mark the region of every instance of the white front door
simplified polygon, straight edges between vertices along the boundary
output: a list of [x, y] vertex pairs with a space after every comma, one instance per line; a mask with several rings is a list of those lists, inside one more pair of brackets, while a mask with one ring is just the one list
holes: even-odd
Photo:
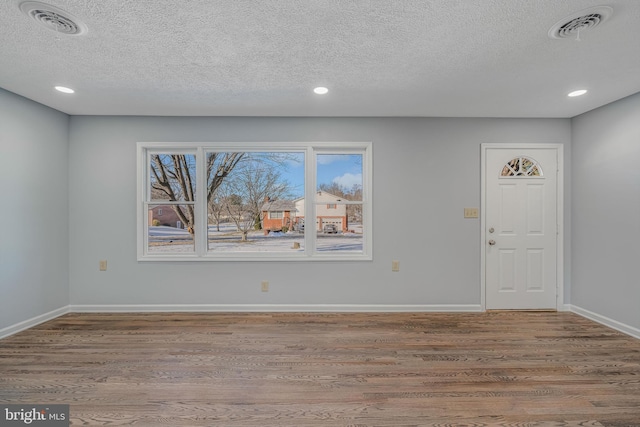
[[521, 148], [493, 148], [484, 147], [484, 220], [485, 300], [487, 309], [556, 309], [558, 288], [557, 271], [558, 211], [557, 207], [558, 185], [558, 148], [536, 148], [529, 146]]

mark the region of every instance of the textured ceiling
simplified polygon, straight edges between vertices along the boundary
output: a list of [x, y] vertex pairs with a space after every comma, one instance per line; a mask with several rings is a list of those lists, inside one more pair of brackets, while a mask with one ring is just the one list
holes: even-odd
[[[74, 15], [86, 24], [89, 32], [80, 36], [62, 35], [44, 27], [20, 11], [20, 0], [1, 0], [0, 5], [0, 87], [73, 115], [345, 116], [536, 117], [571, 117], [640, 91], [640, 0], [591, 1], [587, 0], [243, 0], [45, 0], [52, 5]], [[613, 7], [613, 14], [606, 22], [580, 35], [581, 41], [550, 38], [546, 33], [556, 22], [580, 10], [603, 4]], [[53, 90], [55, 84], [73, 87], [77, 93], [65, 96]], [[566, 93], [577, 88], [589, 88], [587, 96], [568, 99]], [[321, 84], [331, 91], [322, 97], [311, 90]]]

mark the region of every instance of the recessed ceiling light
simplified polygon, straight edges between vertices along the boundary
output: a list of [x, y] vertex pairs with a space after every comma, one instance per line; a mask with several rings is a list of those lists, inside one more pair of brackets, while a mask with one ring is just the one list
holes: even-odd
[[314, 93], [322, 95], [328, 93], [328, 88], [324, 87], [317, 87], [313, 89]]
[[575, 97], [583, 95], [587, 93], [587, 90], [583, 89], [579, 90], [577, 90], [569, 93], [568, 96], [571, 97]]
[[60, 92], [64, 93], [71, 94], [75, 92], [73, 89], [67, 87], [61, 86], [55, 86], [55, 89]]

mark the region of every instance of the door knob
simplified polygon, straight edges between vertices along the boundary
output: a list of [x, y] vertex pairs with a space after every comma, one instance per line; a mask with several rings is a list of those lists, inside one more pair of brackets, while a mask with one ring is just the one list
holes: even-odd
[[488, 244], [492, 246], [496, 244], [495, 240], [490, 240], [489, 239]]

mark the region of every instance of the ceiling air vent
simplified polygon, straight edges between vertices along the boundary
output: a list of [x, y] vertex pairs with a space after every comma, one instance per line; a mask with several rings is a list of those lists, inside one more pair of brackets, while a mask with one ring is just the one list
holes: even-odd
[[41, 25], [60, 34], [73, 35], [80, 35], [86, 33], [87, 29], [86, 25], [70, 14], [56, 7], [43, 3], [35, 1], [26, 1], [19, 4], [21, 11], [32, 18]]
[[583, 10], [569, 16], [557, 22], [548, 32], [549, 37], [556, 39], [572, 38], [580, 41], [580, 33], [593, 28], [599, 25], [611, 16], [613, 9], [607, 6], [601, 6]]

